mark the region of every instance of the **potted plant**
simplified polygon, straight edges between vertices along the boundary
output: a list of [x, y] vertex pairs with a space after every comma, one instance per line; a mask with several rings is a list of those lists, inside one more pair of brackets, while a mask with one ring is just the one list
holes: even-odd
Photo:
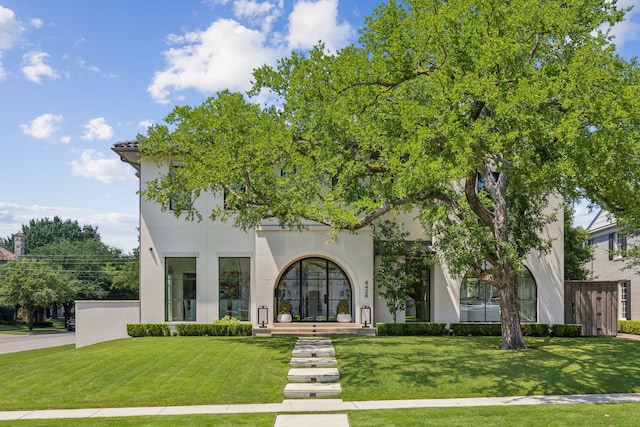
[[277, 317], [277, 321], [280, 322], [291, 322], [292, 320], [291, 310], [292, 308], [290, 301], [285, 299], [286, 300], [281, 300], [279, 304], [279, 308]]
[[350, 312], [350, 301], [346, 299], [342, 299], [344, 300], [340, 300], [337, 306], [337, 316], [336, 318], [337, 322], [348, 323], [352, 320]]

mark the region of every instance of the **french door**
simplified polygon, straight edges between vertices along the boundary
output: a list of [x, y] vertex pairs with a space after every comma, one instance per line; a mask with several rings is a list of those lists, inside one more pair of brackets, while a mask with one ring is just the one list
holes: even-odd
[[291, 313], [294, 321], [305, 322], [332, 322], [336, 321], [338, 303], [343, 300], [348, 301], [349, 307], [352, 308], [352, 292], [350, 283], [344, 271], [334, 263], [326, 259], [320, 258], [306, 258], [293, 263], [282, 275], [276, 289], [276, 300], [278, 313], [283, 300], [287, 300], [291, 305]]

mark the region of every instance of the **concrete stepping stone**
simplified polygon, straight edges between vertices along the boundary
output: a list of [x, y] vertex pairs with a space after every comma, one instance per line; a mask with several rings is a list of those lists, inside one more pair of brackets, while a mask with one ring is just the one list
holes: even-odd
[[291, 398], [310, 398], [340, 395], [342, 390], [339, 383], [290, 383], [285, 386], [284, 393], [284, 397]]
[[339, 380], [340, 376], [337, 368], [291, 368], [288, 373], [288, 381], [302, 383], [320, 383], [335, 382]]
[[300, 415], [278, 415], [274, 424], [274, 427], [298, 427], [302, 426], [309, 427], [349, 427], [349, 423], [347, 414], [304, 414]]
[[312, 358], [306, 357], [295, 357], [291, 359], [290, 364], [291, 367], [302, 368], [316, 368], [337, 367], [337, 359], [334, 357], [316, 357]]
[[335, 357], [335, 351], [333, 346], [316, 346], [314, 347], [294, 348], [291, 355], [295, 358], [308, 357]]

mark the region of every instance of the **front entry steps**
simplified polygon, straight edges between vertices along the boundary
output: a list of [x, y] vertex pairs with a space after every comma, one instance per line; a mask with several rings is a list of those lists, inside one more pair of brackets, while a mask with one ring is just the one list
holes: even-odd
[[340, 377], [335, 356], [335, 351], [329, 338], [300, 337], [297, 342], [292, 352], [291, 367], [288, 374], [288, 382], [284, 391], [284, 398], [314, 398], [340, 395], [342, 390], [338, 382]]
[[253, 329], [255, 336], [306, 336], [311, 337], [316, 336], [320, 337], [327, 336], [375, 336], [375, 328], [371, 327], [364, 328], [362, 325], [355, 323], [338, 323], [328, 322], [324, 323], [302, 322], [293, 322], [289, 323], [275, 323], [267, 325], [263, 327], [254, 327]]

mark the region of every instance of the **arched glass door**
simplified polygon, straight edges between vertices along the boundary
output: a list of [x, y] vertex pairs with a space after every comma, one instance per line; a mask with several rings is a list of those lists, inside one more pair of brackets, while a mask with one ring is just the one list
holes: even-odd
[[334, 263], [326, 259], [320, 258], [307, 258], [298, 261], [291, 265], [283, 274], [280, 279], [276, 290], [277, 312], [279, 312], [282, 302], [286, 299], [291, 305], [291, 313], [294, 321], [308, 322], [336, 321], [339, 302], [344, 300], [348, 303], [349, 313], [353, 318], [351, 285], [344, 271]]

